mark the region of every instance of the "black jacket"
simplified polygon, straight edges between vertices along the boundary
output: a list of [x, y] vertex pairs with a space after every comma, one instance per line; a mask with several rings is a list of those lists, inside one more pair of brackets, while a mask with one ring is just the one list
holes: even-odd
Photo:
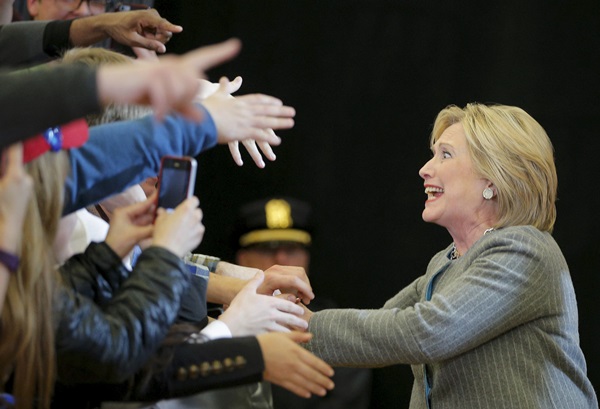
[[[213, 388], [226, 387], [261, 380], [264, 364], [259, 344], [254, 337], [249, 337], [207, 341], [203, 336], [195, 337], [168, 347], [159, 348], [171, 325], [176, 319], [181, 299], [199, 295], [194, 291], [185, 291], [194, 286], [183, 262], [168, 251], [158, 248], [144, 250], [131, 273], [123, 267], [117, 255], [105, 244], [92, 243], [85, 253], [73, 257], [61, 267], [61, 274], [67, 286], [76, 291], [79, 295], [67, 297], [66, 308], [61, 308], [61, 314], [69, 317], [62, 318], [57, 337], [59, 379], [53, 404], [57, 408], [76, 408], [96, 407], [102, 401], [140, 400], [145, 401], [184, 396]], [[168, 357], [168, 361], [154, 368], [142, 383], [141, 368], [157, 356]], [[114, 327], [105, 322], [104, 311], [120, 310], [120, 315], [107, 318]], [[85, 308], [81, 311], [76, 307], [83, 299]], [[90, 300], [95, 304], [95, 309], [89, 306]]]

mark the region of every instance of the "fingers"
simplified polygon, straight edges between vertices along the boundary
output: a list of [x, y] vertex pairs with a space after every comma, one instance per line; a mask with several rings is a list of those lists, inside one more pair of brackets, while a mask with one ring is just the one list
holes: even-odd
[[233, 82], [231, 81], [226, 77], [221, 77], [219, 81], [219, 91], [220, 91], [226, 94], [231, 94], [237, 91], [241, 86], [242, 82], [242, 78], [238, 76], [238, 77], [235, 78]]
[[123, 207], [116, 208], [115, 212], [122, 213], [126, 214], [128, 217], [132, 218], [146, 214], [153, 213], [155, 204], [151, 197], [146, 200]]
[[243, 81], [241, 76], [237, 76], [234, 80], [230, 82], [229, 87], [229, 94], [232, 94], [236, 92], [240, 89], [241, 86]]
[[280, 289], [284, 292], [289, 292], [298, 293], [303, 302], [306, 304], [310, 303], [310, 300], [314, 299], [314, 294], [309, 283], [296, 276], [279, 274], [266, 274], [264, 285], [260, 287], [260, 292], [267, 295], [272, 294], [275, 289]]
[[262, 271], [258, 271], [252, 279], [245, 285], [241, 291], [244, 292], [256, 293], [257, 290], [264, 280], [264, 274]]
[[158, 57], [155, 51], [140, 47], [132, 47], [132, 49], [138, 60], [153, 61], [158, 62]]
[[265, 164], [262, 158], [262, 156], [258, 149], [254, 140], [249, 139], [242, 141], [242, 143], [254, 161], [255, 164], [260, 168], [264, 168]]
[[[287, 388], [300, 396], [306, 397], [310, 397], [311, 393], [320, 396], [325, 396], [327, 390], [332, 390], [335, 386], [333, 382], [330, 378], [334, 373], [333, 368], [318, 357], [301, 348], [294, 351], [295, 358], [293, 366], [289, 371], [290, 377], [284, 382]], [[293, 340], [309, 340], [312, 334], [294, 332], [283, 334], [283, 335]]]
[[[276, 156], [271, 147], [268, 143], [262, 141], [256, 142], [263, 153], [265, 157], [271, 161], [275, 161], [276, 160]], [[272, 129], [269, 129], [265, 131], [268, 132], [273, 136], [277, 137]]]
[[[160, 18], [160, 20], [157, 25], [157, 32], [159, 33], [163, 32], [175, 33], [179, 33], [183, 31], [183, 27], [178, 25], [176, 25], [170, 22], [166, 19], [164, 18]], [[156, 12], [157, 17], [159, 15], [157, 11], [155, 9], [151, 9], [150, 12]]]
[[241, 50], [241, 42], [236, 39], [231, 39], [224, 42], [209, 46], [203, 47], [197, 50], [189, 52], [184, 58], [188, 61], [199, 71], [205, 71], [213, 67], [231, 59]]
[[323, 361], [315, 356], [304, 350], [299, 351], [300, 359], [298, 370], [298, 373], [295, 375], [297, 386], [319, 396], [325, 396], [328, 390], [332, 390], [335, 386], [333, 381], [329, 377], [333, 375], [333, 369]]
[[232, 141], [234, 142], [229, 142], [228, 145], [231, 155], [235, 163], [239, 166], [243, 166], [243, 162], [239, 148], [239, 144], [238, 141]]
[[23, 147], [22, 143], [16, 143], [6, 148], [6, 164], [5, 175], [9, 177], [21, 176], [25, 174], [23, 163]]

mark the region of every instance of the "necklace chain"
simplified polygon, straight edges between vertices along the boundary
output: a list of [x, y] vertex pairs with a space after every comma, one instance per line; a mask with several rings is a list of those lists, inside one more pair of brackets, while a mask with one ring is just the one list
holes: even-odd
[[[455, 244], [453, 243], [452, 251], [451, 252], [450, 256], [450, 260], [455, 260], [462, 256], [461, 255], [457, 249]], [[496, 230], [492, 227], [485, 230], [483, 235], [485, 235], [490, 232], [494, 230]]]

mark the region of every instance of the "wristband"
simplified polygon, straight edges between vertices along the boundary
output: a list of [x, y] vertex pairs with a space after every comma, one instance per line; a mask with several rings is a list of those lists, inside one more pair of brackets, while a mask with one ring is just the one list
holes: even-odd
[[0, 263], [4, 265], [9, 271], [13, 273], [16, 272], [19, 267], [20, 261], [18, 256], [12, 253], [7, 252], [1, 249], [0, 250]]

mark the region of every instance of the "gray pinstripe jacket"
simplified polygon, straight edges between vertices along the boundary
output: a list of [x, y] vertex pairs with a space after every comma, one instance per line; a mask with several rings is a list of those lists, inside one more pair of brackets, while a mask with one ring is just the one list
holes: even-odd
[[[308, 328], [315, 336], [306, 347], [333, 365], [378, 367], [395, 364], [411, 364], [415, 379], [413, 386], [410, 409], [426, 409], [424, 372], [426, 367], [431, 382], [431, 409], [486, 408], [531, 408], [550, 409], [598, 408], [596, 393], [587, 377], [585, 359], [579, 345], [577, 304], [568, 268], [560, 249], [552, 237], [530, 226], [517, 226], [494, 231], [484, 236], [460, 258], [451, 262], [449, 258], [451, 247], [435, 255], [430, 262], [426, 273], [385, 303], [380, 310], [327, 310], [315, 313]], [[430, 301], [426, 301], [426, 290], [436, 273]]]

